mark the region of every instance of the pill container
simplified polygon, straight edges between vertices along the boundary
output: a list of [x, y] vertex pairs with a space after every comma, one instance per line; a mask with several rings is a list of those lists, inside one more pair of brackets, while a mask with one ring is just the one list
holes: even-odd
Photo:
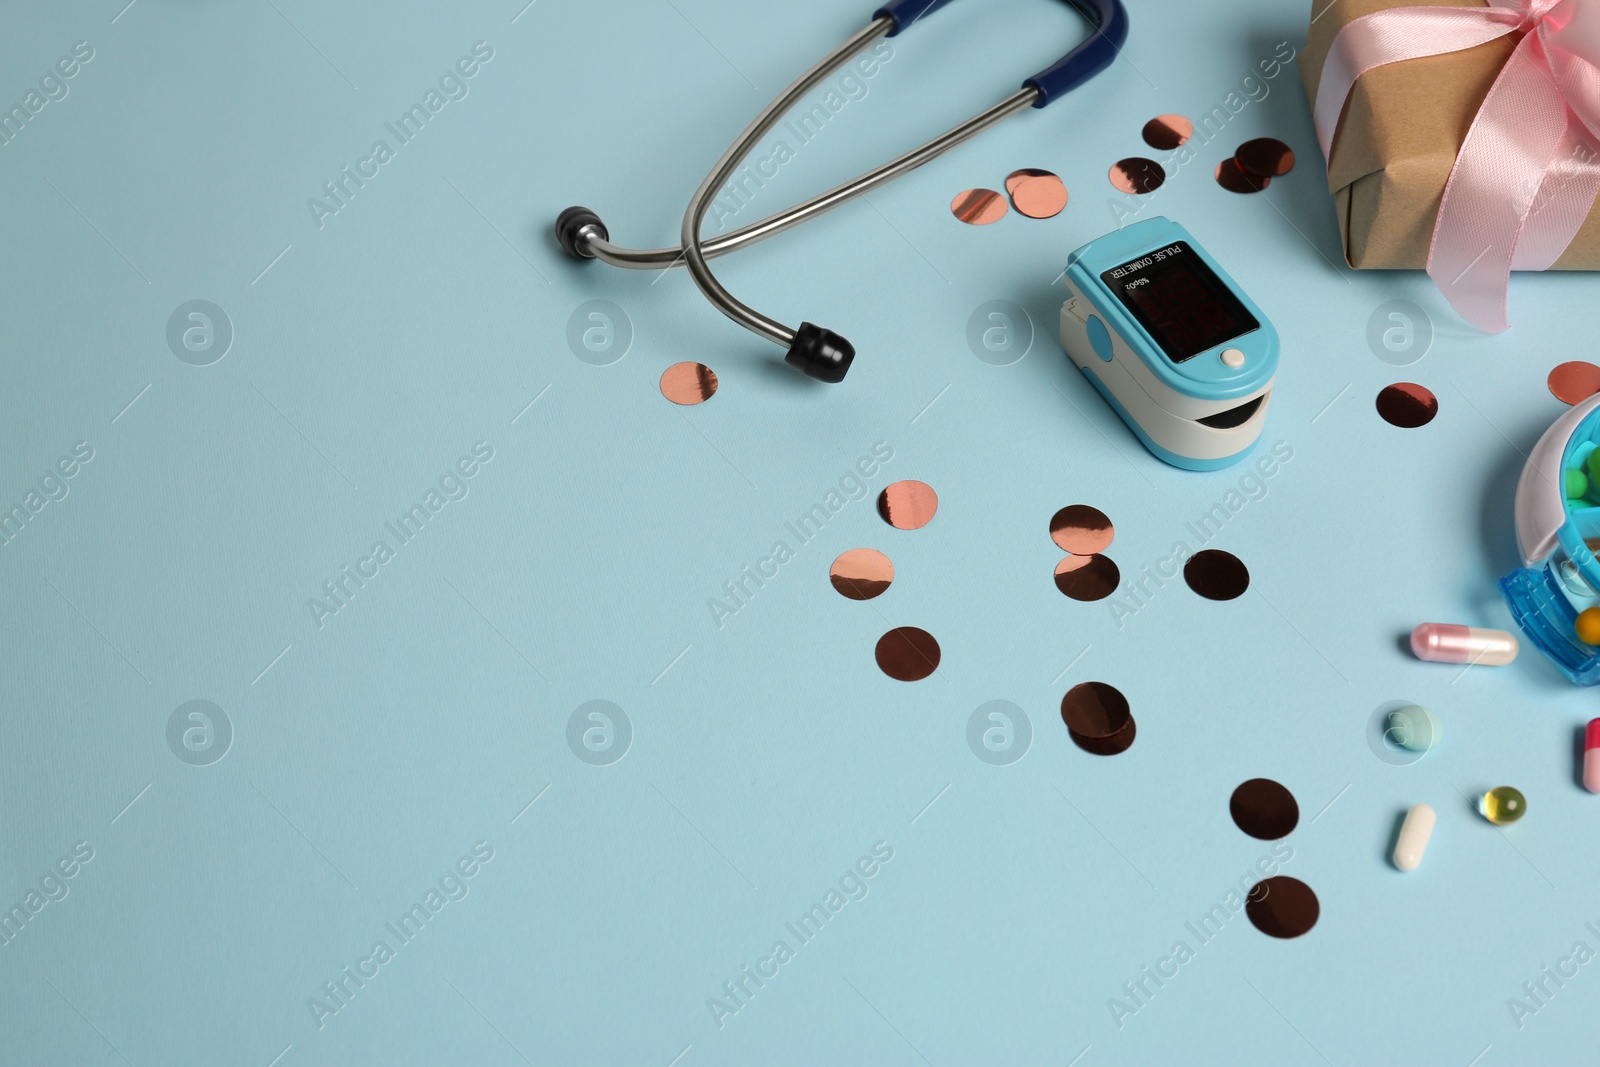
[[[1595, 555], [1600, 546], [1600, 480], [1589, 476], [1591, 469], [1600, 468], [1600, 455], [1591, 468], [1591, 458], [1600, 448], [1600, 398], [1599, 394], [1568, 411], [1550, 428], [1534, 449], [1520, 479], [1515, 500], [1517, 534], [1525, 565], [1499, 583], [1517, 622], [1531, 644], [1548, 656], [1574, 683], [1587, 686], [1600, 685], [1600, 648], [1583, 643], [1577, 636], [1577, 615], [1600, 604], [1600, 562]], [[1574, 472], [1583, 473], [1583, 480], [1567, 477]], [[1581, 495], [1569, 496], [1568, 492], [1582, 488]]]

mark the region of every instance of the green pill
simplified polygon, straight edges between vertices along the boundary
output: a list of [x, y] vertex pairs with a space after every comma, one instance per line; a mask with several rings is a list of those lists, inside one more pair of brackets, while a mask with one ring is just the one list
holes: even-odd
[[1600, 449], [1595, 449], [1588, 457], [1586, 464], [1590, 479], [1596, 482], [1600, 482]]
[[1587, 494], [1589, 487], [1589, 479], [1582, 470], [1569, 470], [1564, 473], [1565, 483], [1565, 491], [1567, 499], [1581, 499]]
[[1389, 713], [1386, 736], [1389, 741], [1410, 751], [1425, 752], [1437, 746], [1442, 739], [1442, 722], [1434, 712], [1420, 705], [1411, 705]]

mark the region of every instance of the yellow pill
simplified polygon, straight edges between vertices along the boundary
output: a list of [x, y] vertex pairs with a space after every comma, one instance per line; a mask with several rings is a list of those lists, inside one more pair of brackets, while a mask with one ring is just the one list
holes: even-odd
[[1510, 786], [1500, 786], [1486, 792], [1479, 800], [1479, 812], [1494, 825], [1508, 825], [1522, 818], [1526, 810], [1526, 799], [1521, 792]]
[[1578, 615], [1576, 622], [1576, 635], [1582, 643], [1592, 646], [1600, 646], [1600, 607], [1591, 607]]

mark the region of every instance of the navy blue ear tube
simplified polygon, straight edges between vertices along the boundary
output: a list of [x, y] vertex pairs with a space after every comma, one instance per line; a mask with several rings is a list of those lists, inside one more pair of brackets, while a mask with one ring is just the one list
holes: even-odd
[[[1064, 0], [1085, 18], [1095, 30], [1086, 40], [1055, 64], [1025, 81], [1024, 88], [1035, 88], [1039, 94], [1032, 106], [1041, 108], [1088, 81], [1111, 65], [1125, 43], [1129, 25], [1127, 13], [1120, 0]], [[874, 19], [889, 18], [896, 24], [887, 36], [895, 36], [909, 28], [924, 16], [949, 4], [952, 0], [892, 0], [875, 12]]]
[[709, 260], [772, 236], [868, 192], [936, 158], [1003, 119], [1029, 108], [1043, 108], [1110, 67], [1126, 41], [1130, 21], [1121, 0], [1065, 0], [1091, 23], [1092, 33], [1055, 65], [1027, 79], [1016, 93], [939, 137], [875, 169], [789, 209], [708, 241], [699, 234], [710, 203], [750, 152], [800, 100], [851, 59], [878, 40], [898, 35], [952, 0], [892, 0], [876, 11], [871, 22], [795, 81], [750, 124], [717, 163], [691, 199], [683, 219], [678, 248], [633, 250], [612, 243], [606, 226], [595, 212], [581, 206], [563, 210], [554, 227], [560, 247], [575, 259], [598, 259], [624, 268], [663, 270], [683, 263], [700, 290], [716, 308], [744, 327], [787, 349], [786, 362], [814, 379], [835, 384], [843, 380], [854, 358], [855, 347], [840, 334], [808, 322], [793, 329], [741, 303], [722, 286], [709, 267]]

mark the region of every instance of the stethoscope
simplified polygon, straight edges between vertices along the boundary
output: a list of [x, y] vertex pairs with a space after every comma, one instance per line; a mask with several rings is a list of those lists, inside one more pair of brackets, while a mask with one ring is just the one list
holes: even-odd
[[632, 250], [612, 243], [604, 223], [593, 211], [577, 205], [564, 210], [555, 223], [561, 247], [574, 258], [597, 259], [628, 269], [665, 269], [684, 263], [706, 299], [735, 322], [787, 349], [786, 362], [809, 376], [832, 384], [842, 381], [854, 357], [854, 347], [844, 337], [806, 321], [794, 330], [741, 303], [719, 283], [707, 261], [774, 235], [870, 191], [942, 155], [1001, 120], [1030, 107], [1041, 108], [1088, 81], [1111, 65], [1126, 39], [1129, 21], [1121, 0], [1066, 0], [1093, 24], [1096, 32], [1055, 65], [1027, 80], [1018, 92], [945, 134], [900, 157], [816, 197], [730, 233], [703, 242], [699, 232], [710, 204], [751, 150], [784, 116], [788, 110], [852, 57], [882, 37], [893, 37], [950, 0], [891, 0], [874, 14], [872, 22], [799, 78], [759, 114], [721, 158], [690, 201], [682, 223], [681, 248]]

